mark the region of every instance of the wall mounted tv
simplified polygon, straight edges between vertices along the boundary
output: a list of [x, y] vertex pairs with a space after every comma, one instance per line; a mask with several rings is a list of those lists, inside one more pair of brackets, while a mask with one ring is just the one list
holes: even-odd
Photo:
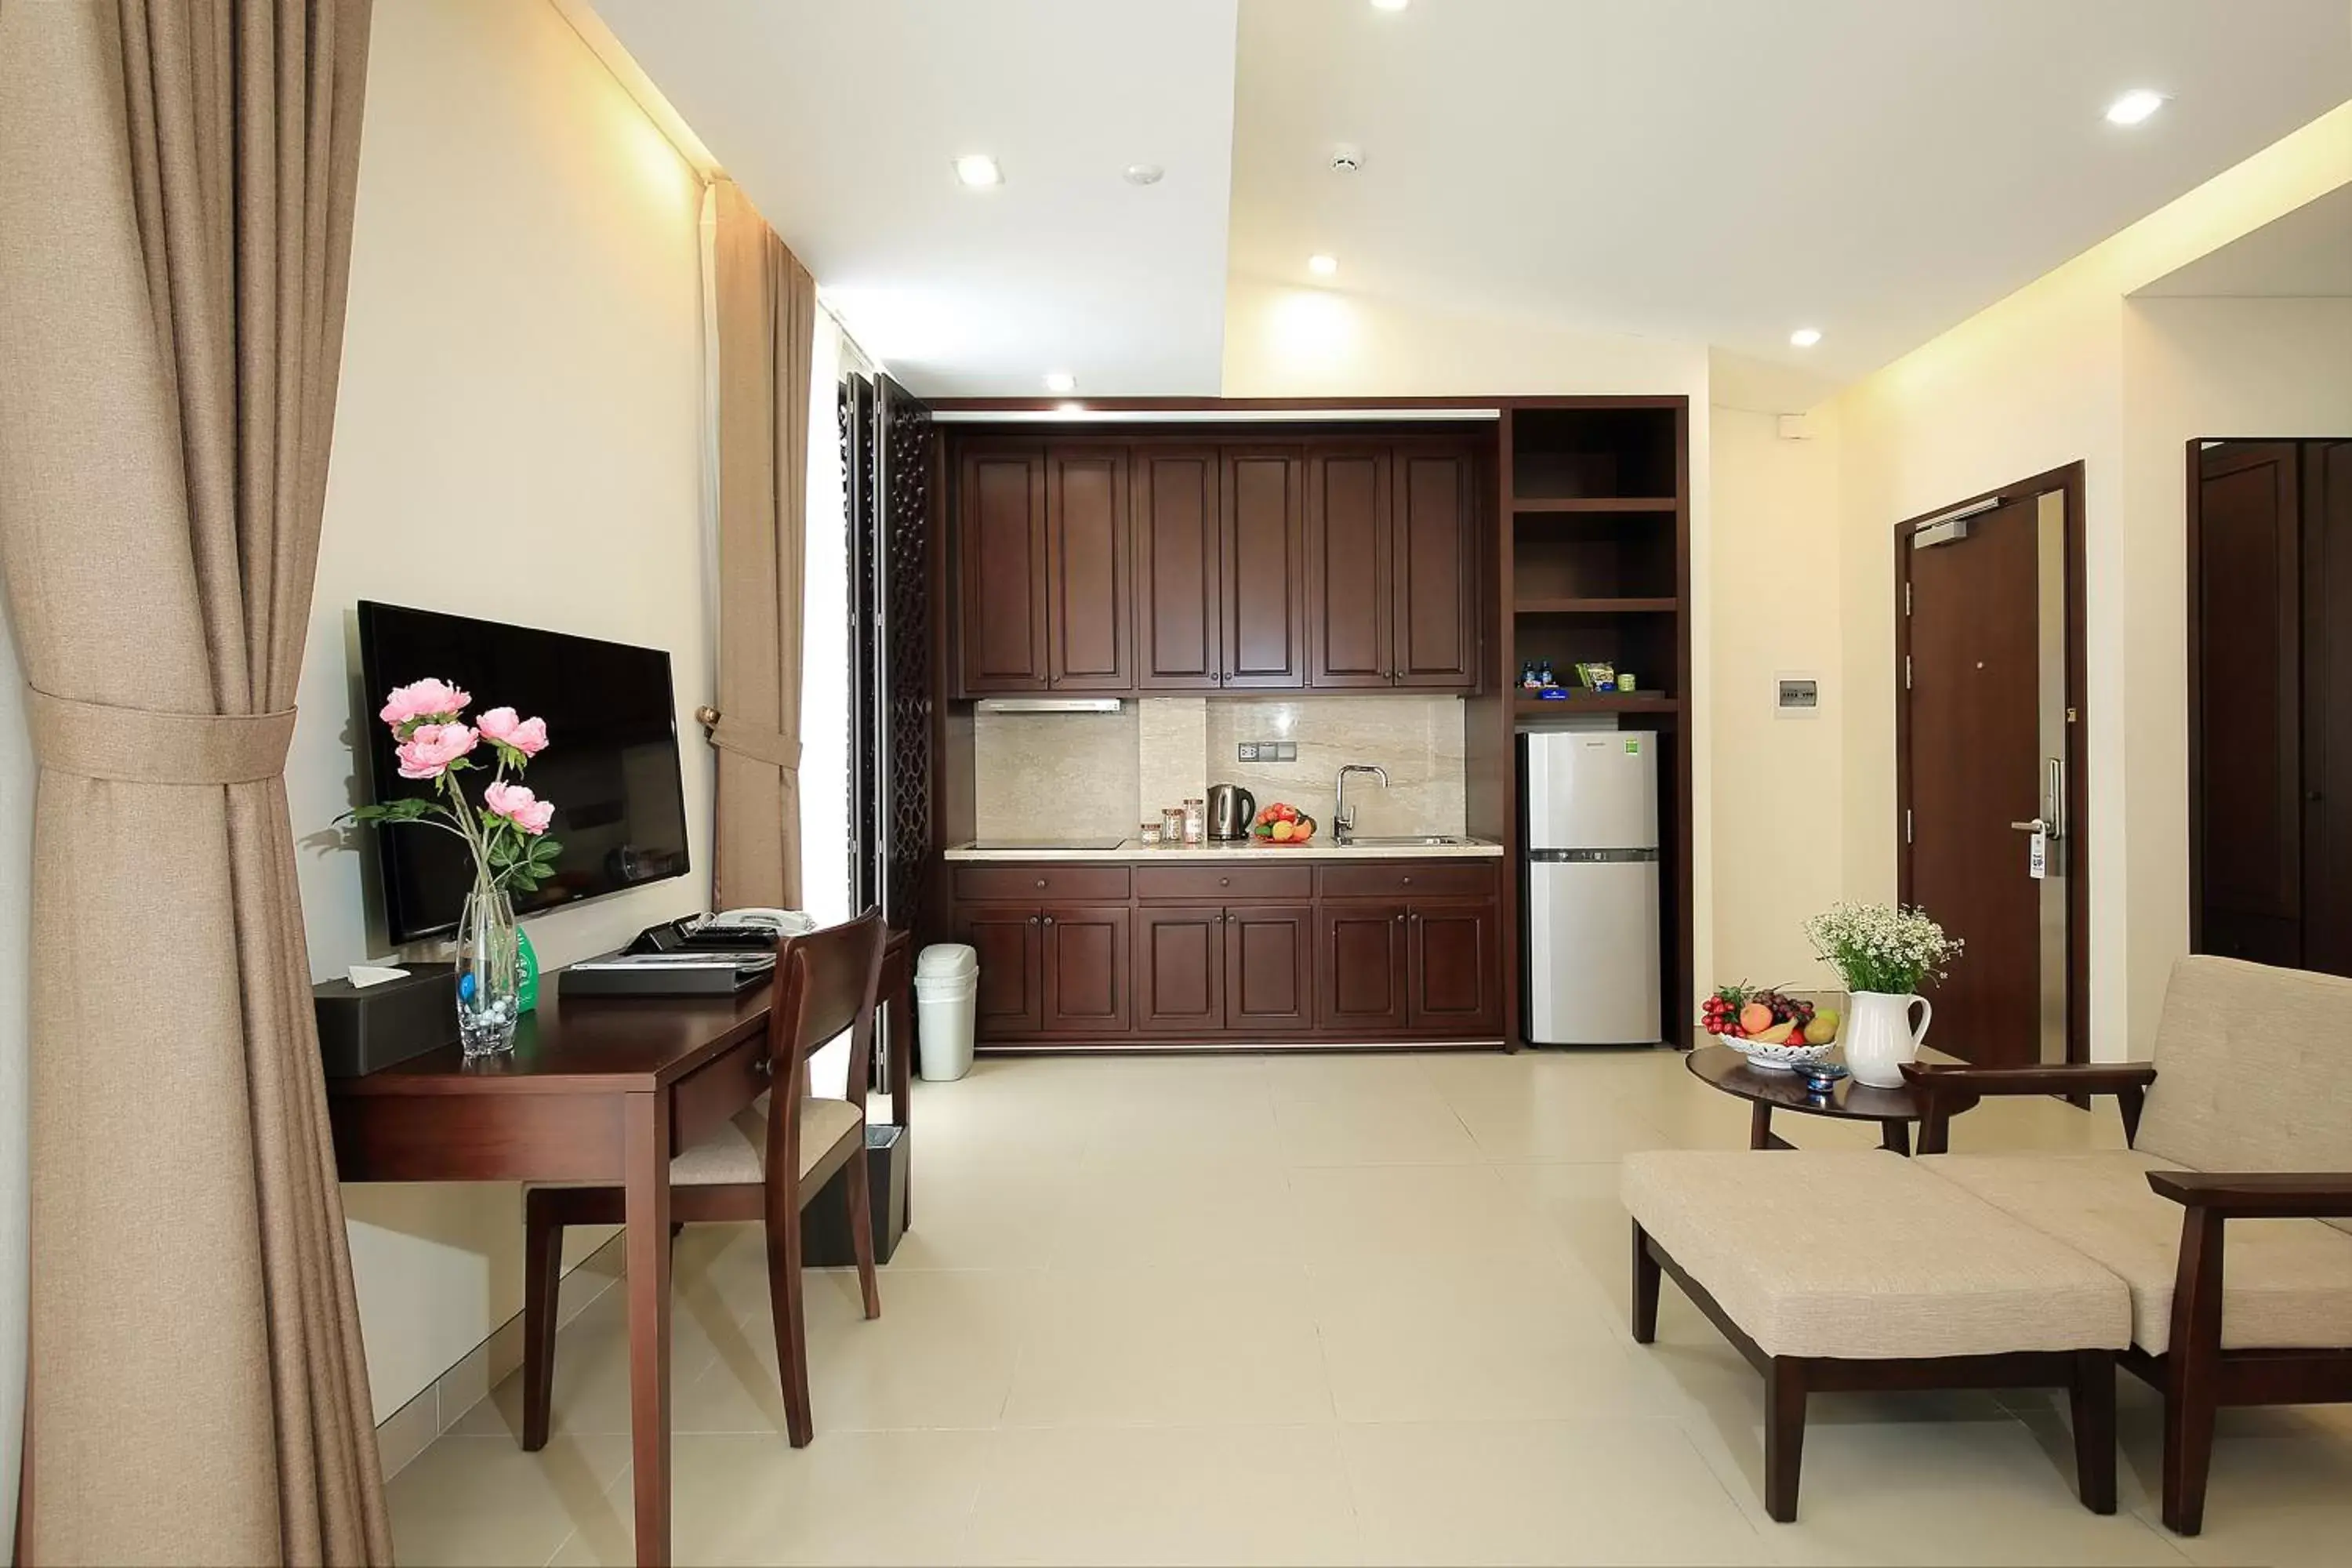
[[[516, 896], [516, 909], [525, 913], [684, 875], [689, 864], [670, 660], [664, 651], [362, 600], [356, 607], [365, 705], [354, 725], [366, 738], [376, 799], [430, 793], [430, 784], [399, 778], [390, 733], [375, 714], [390, 688], [428, 677], [443, 678], [474, 696], [467, 717], [503, 704], [547, 720], [550, 745], [530, 766], [526, 783], [557, 807], [549, 831], [564, 846], [552, 876], [535, 892]], [[387, 826], [375, 829], [383, 897], [392, 942], [406, 942], [452, 931], [472, 876], [464, 845], [431, 827]], [[487, 768], [464, 776], [475, 796], [491, 776]]]

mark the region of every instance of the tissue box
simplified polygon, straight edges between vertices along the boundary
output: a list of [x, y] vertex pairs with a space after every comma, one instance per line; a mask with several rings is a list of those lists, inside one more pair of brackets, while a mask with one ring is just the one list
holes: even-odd
[[331, 1079], [362, 1076], [457, 1041], [456, 969], [453, 963], [404, 963], [407, 977], [358, 988], [342, 977], [314, 984], [314, 1001], [323, 1074]]

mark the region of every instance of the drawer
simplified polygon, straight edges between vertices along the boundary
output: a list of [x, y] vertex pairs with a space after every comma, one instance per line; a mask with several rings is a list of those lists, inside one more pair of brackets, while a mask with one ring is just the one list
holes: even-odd
[[1389, 861], [1330, 864], [1319, 868], [1319, 894], [1328, 898], [1354, 898], [1492, 897], [1496, 893], [1496, 868], [1493, 862], [1446, 860], [1443, 861]]
[[953, 873], [953, 894], [960, 900], [1092, 901], [1125, 901], [1129, 896], [1130, 872], [1128, 867], [1055, 863], [1026, 865], [956, 865]]
[[1225, 900], [1307, 900], [1313, 895], [1313, 867], [1304, 864], [1285, 865], [1168, 866], [1138, 867], [1133, 874], [1136, 898], [1145, 900], [1212, 901]]

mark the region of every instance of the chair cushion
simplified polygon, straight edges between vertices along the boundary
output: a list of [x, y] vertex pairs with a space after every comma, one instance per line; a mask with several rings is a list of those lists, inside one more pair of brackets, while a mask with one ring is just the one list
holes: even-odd
[[1653, 1152], [1627, 1155], [1621, 1174], [1621, 1195], [1633, 1217], [1761, 1348], [1769, 1355], [1884, 1359], [2125, 1347], [2130, 1336], [2130, 1295], [2116, 1277], [2037, 1231], [1887, 1152]]
[[[672, 1186], [756, 1184], [763, 1180], [769, 1097], [765, 1095], [739, 1112], [722, 1128], [674, 1157], [671, 1167]], [[800, 1105], [800, 1174], [806, 1177], [843, 1136], [864, 1121], [861, 1108], [846, 1100], [804, 1097]]]
[[[2135, 1147], [2190, 1169], [2213, 1173], [2276, 1172], [2352, 1173], [2352, 1053], [2345, 1049], [2346, 1019], [2352, 1015], [2352, 980], [2209, 956], [2178, 959], [2169, 976], [2153, 1054], [2158, 1077], [2148, 1094]], [[2352, 1233], [2352, 1220], [2326, 1222]]]
[[[1966, 1153], [1923, 1157], [1915, 1163], [2095, 1260], [2125, 1280], [2131, 1289], [2134, 1341], [2150, 1354], [2163, 1354], [2168, 1344], [2183, 1208], [2149, 1189], [2146, 1173], [2181, 1167], [2139, 1151], [2083, 1153]], [[2352, 1346], [2352, 1236], [2308, 1219], [2248, 1219], [2229, 1222], [2224, 1241], [2222, 1343], [2225, 1348]]]

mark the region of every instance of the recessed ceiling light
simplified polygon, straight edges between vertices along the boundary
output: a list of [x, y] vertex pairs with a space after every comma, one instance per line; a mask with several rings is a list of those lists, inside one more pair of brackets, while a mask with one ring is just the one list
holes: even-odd
[[992, 156], [983, 153], [972, 153], [957, 157], [954, 166], [957, 177], [963, 185], [975, 188], [994, 186], [1003, 184], [1003, 175], [1000, 166]]
[[1075, 388], [1075, 377], [1070, 372], [1056, 372], [1047, 373], [1044, 379], [1047, 391], [1058, 395], [1071, 393]]
[[2137, 125], [2147, 120], [2162, 107], [2166, 100], [2165, 95], [2148, 89], [2137, 89], [2124, 93], [2105, 110], [2105, 118], [2111, 122], [2120, 125]]
[[1336, 273], [1339, 265], [1335, 257], [1328, 254], [1318, 253], [1309, 257], [1307, 263], [1308, 269], [1316, 275], [1328, 277]]
[[1818, 329], [1809, 328], [1801, 328], [1791, 332], [1789, 340], [1792, 346], [1802, 348], [1809, 348], [1817, 344], [1822, 341], [1822, 334]]
[[1128, 165], [1123, 172], [1123, 177], [1128, 183], [1139, 186], [1148, 186], [1159, 183], [1164, 175], [1164, 169], [1159, 163], [1139, 163]]
[[1388, 12], [1400, 12], [1406, 8], [1411, 0], [1370, 0], [1374, 9]]

